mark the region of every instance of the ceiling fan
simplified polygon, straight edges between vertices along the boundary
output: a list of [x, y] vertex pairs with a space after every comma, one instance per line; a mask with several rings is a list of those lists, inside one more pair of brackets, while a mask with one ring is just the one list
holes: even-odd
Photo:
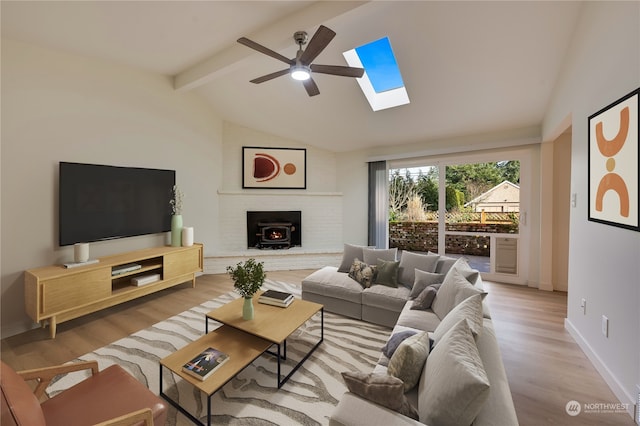
[[302, 82], [309, 96], [314, 96], [320, 93], [318, 88], [311, 76], [312, 72], [339, 76], [354, 77], [358, 78], [363, 76], [365, 69], [345, 66], [312, 64], [313, 60], [321, 53], [336, 35], [334, 31], [322, 25], [321, 24], [309, 42], [307, 47], [303, 51], [303, 45], [307, 44], [308, 34], [304, 31], [298, 31], [294, 33], [293, 37], [299, 48], [295, 58], [290, 59], [272, 50], [244, 37], [237, 40], [240, 43], [257, 51], [288, 64], [289, 68], [265, 75], [251, 80], [252, 83], [259, 84], [284, 75], [289, 74], [293, 78]]

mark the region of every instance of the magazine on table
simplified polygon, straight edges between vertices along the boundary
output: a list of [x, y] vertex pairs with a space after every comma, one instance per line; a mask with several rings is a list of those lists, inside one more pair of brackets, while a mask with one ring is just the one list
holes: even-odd
[[200, 380], [205, 380], [219, 367], [229, 359], [228, 355], [214, 348], [209, 347], [185, 364], [183, 366], [182, 371]]

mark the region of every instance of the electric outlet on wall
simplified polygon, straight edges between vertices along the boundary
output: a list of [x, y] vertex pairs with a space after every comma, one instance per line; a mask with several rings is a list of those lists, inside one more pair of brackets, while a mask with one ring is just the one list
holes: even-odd
[[608, 337], [608, 333], [609, 323], [608, 317], [604, 315], [602, 315], [602, 334], [606, 337]]
[[585, 314], [586, 316], [586, 299], [584, 298], [581, 299], [581, 303], [580, 305], [582, 309], [584, 315]]

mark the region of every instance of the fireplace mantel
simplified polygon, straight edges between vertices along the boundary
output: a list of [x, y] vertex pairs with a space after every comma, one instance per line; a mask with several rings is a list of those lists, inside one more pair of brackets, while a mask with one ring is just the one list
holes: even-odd
[[254, 258], [265, 263], [265, 271], [307, 269], [318, 269], [325, 266], [339, 266], [342, 259], [343, 247], [336, 248], [316, 249], [306, 249], [302, 247], [294, 247], [284, 250], [270, 250], [252, 249], [214, 253], [205, 257], [204, 262], [204, 273], [209, 274], [225, 273], [227, 266], [234, 265], [249, 258]]
[[317, 197], [328, 197], [343, 196], [343, 193], [339, 192], [314, 192], [303, 190], [287, 190], [285, 191], [279, 190], [246, 189], [241, 191], [230, 191], [218, 190], [216, 194], [224, 196], [246, 196], [250, 194], [252, 196], [291, 196], [298, 197], [302, 196]]

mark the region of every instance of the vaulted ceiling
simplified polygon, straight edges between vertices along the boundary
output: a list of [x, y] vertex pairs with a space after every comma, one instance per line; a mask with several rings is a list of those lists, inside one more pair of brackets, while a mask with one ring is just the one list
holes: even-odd
[[[400, 1], [347, 2], [343, 1], [107, 1], [101, 2], [1, 1], [2, 37], [22, 41], [122, 64], [171, 77], [176, 91], [194, 91], [207, 100], [224, 119], [258, 130], [338, 152], [378, 146], [432, 141], [540, 126], [580, 14], [581, 2], [551, 1], [514, 2]], [[301, 84], [286, 76], [255, 86], [248, 80], [282, 69], [284, 64], [235, 42], [243, 35], [292, 59], [297, 49], [292, 37], [298, 29], [313, 34], [321, 23], [338, 34], [314, 62], [325, 64], [346, 65], [342, 52], [385, 36], [390, 38], [411, 102], [398, 108], [373, 112], [354, 78], [314, 74], [321, 95], [309, 98]]]

